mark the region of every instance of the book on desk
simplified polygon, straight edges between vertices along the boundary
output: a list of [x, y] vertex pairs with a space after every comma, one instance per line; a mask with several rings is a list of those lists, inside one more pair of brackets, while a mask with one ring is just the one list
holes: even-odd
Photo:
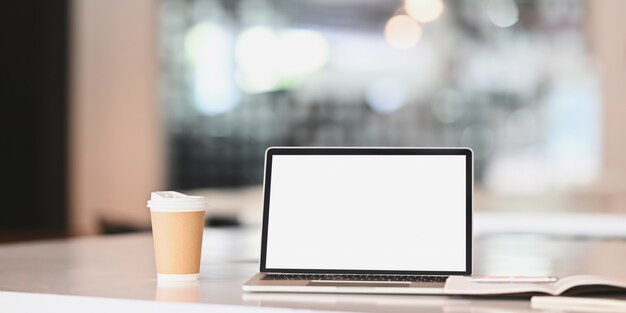
[[617, 292], [626, 295], [626, 278], [621, 278], [590, 275], [577, 275], [563, 278], [551, 283], [517, 283], [495, 282], [488, 283], [471, 281], [471, 278], [459, 276], [452, 276], [447, 279], [444, 289], [444, 294], [455, 295], [481, 295], [485, 296], [508, 295], [523, 295], [544, 294], [555, 296], [570, 296], [594, 294], [610, 292], [614, 293]]

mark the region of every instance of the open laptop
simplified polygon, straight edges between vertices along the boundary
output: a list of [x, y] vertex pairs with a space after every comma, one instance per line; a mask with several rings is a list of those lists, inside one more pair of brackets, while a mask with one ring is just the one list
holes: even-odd
[[472, 216], [473, 164], [472, 151], [468, 148], [269, 148], [266, 152], [264, 186], [264, 209], [260, 263], [260, 272], [243, 285], [243, 291], [258, 292], [371, 293], [414, 294], [442, 294], [446, 278], [451, 275], [472, 275]]

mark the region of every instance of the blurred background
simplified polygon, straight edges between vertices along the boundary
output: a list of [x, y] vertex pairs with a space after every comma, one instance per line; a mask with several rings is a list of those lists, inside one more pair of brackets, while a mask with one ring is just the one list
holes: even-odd
[[256, 225], [260, 224], [264, 149], [270, 146], [470, 146], [475, 152], [476, 231], [556, 233], [626, 237], [626, 90], [626, 0], [551, 0], [386, 0], [56, 0], [9, 2], [0, 5], [0, 100], [5, 108], [0, 125], [2, 140], [2, 191], [5, 201], [0, 220], [0, 242], [148, 230], [149, 212], [145, 205], [151, 191], [169, 189], [207, 196], [210, 205], [207, 226]]

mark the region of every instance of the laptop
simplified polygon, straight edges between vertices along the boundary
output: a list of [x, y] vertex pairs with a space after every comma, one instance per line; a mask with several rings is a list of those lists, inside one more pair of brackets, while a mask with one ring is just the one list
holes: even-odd
[[473, 162], [472, 151], [468, 148], [349, 148], [271, 147], [265, 154], [264, 201], [260, 271], [242, 286], [243, 291], [254, 292], [368, 293], [383, 294], [442, 294], [446, 278], [452, 275], [472, 275], [472, 216]]

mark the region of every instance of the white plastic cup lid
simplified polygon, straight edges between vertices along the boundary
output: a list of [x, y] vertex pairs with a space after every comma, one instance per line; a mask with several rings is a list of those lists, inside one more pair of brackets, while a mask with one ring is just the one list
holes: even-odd
[[151, 199], [147, 201], [147, 207], [149, 207], [151, 211], [176, 212], [184, 212], [205, 211], [207, 206], [205, 198], [201, 196], [191, 196], [173, 191], [159, 191], [151, 193]]

